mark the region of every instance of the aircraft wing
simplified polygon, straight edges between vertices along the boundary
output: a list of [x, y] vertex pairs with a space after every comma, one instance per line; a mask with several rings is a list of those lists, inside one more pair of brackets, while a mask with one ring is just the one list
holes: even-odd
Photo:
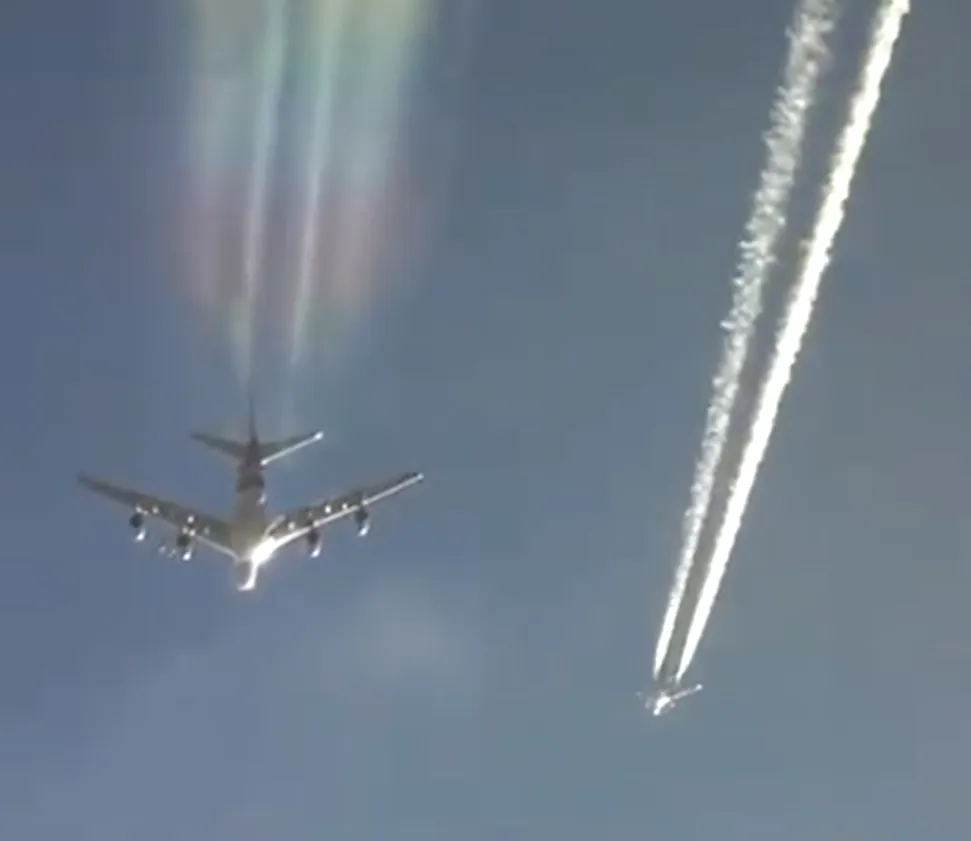
[[307, 534], [311, 529], [318, 528], [345, 517], [380, 500], [398, 493], [423, 479], [423, 474], [416, 472], [408, 472], [378, 483], [358, 488], [342, 494], [291, 511], [278, 517], [269, 530], [269, 536], [279, 547]]
[[229, 524], [222, 520], [178, 504], [136, 491], [124, 488], [100, 479], [80, 474], [78, 478], [80, 484], [88, 490], [131, 509], [141, 511], [145, 515], [166, 523], [180, 530], [184, 529], [192, 534], [194, 538], [219, 552], [231, 554], [229, 539]]
[[698, 684], [690, 687], [681, 689], [672, 696], [672, 700], [679, 700], [694, 694], [702, 690], [702, 684]]

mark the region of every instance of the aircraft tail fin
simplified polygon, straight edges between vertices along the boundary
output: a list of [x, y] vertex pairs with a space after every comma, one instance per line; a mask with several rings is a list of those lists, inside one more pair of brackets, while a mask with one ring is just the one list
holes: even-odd
[[258, 439], [254, 397], [251, 389], [248, 396], [248, 413], [247, 417], [249, 440], [245, 442], [204, 433], [192, 433], [190, 437], [208, 447], [236, 461], [241, 461], [252, 457], [253, 447], [257, 448], [261, 467], [265, 467], [283, 457], [291, 454], [323, 438], [323, 433], [319, 431], [272, 441], [262, 442]]
[[305, 447], [322, 439], [324, 434], [320, 431], [315, 432], [260, 444], [261, 466], [266, 466]]
[[251, 384], [248, 394], [248, 427], [250, 439], [254, 441], [258, 439], [254, 393]]
[[246, 453], [247, 445], [243, 443], [233, 440], [203, 433], [193, 433], [189, 436], [194, 440], [234, 460], [238, 461], [244, 458]]

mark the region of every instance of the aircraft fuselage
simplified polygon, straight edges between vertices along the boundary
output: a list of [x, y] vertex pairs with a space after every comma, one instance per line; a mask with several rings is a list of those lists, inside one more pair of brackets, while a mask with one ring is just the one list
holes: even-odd
[[267, 497], [259, 445], [256, 440], [250, 440], [246, 453], [237, 470], [236, 497], [230, 529], [230, 540], [235, 564], [239, 569], [241, 589], [252, 589], [260, 566], [268, 561], [272, 552], [263, 551], [269, 523], [266, 508]]
[[268, 520], [266, 510], [266, 492], [265, 481], [260, 461], [258, 443], [251, 442], [246, 456], [238, 468], [235, 492], [236, 496], [231, 527], [231, 541], [234, 550], [240, 558], [246, 558], [253, 548], [261, 542], [267, 532]]

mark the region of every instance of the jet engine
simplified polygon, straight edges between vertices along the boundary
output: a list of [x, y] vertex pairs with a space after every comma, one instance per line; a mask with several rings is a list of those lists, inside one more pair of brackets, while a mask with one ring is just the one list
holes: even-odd
[[354, 513], [354, 519], [357, 531], [359, 537], [363, 537], [367, 535], [370, 529], [371, 523], [370, 515], [363, 505], [357, 508]]
[[144, 516], [141, 511], [135, 510], [129, 518], [129, 524], [135, 533], [134, 538], [135, 542], [140, 542], [144, 540], [146, 536], [147, 530], [145, 526]]
[[321, 551], [321, 536], [319, 531], [315, 528], [311, 528], [307, 533], [306, 538], [308, 546], [308, 550], [310, 558], [315, 558], [319, 556]]
[[192, 557], [193, 547], [192, 535], [182, 530], [177, 537], [175, 543], [175, 553], [182, 561], [187, 561]]

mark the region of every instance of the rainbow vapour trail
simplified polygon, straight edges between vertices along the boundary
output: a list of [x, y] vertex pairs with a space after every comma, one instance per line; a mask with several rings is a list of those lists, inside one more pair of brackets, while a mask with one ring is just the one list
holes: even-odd
[[242, 383], [249, 381], [264, 315], [275, 326], [274, 339], [283, 341], [291, 379], [303, 362], [335, 361], [379, 297], [389, 249], [411, 181], [405, 152], [414, 82], [437, 18], [437, 0], [193, 0], [190, 123], [189, 209], [185, 216], [192, 295], [207, 308], [232, 349], [233, 365]]
[[403, 144], [408, 86], [432, 19], [428, 0], [315, 0], [310, 32], [310, 76], [314, 81], [304, 109], [305, 165], [297, 171], [305, 193], [297, 246], [290, 251], [299, 257], [292, 273], [296, 282], [286, 317], [289, 363], [295, 367], [307, 356], [309, 326], [323, 322], [331, 337], [358, 322], [375, 296], [381, 246], [391, 234], [388, 225], [404, 177], [399, 149]]

